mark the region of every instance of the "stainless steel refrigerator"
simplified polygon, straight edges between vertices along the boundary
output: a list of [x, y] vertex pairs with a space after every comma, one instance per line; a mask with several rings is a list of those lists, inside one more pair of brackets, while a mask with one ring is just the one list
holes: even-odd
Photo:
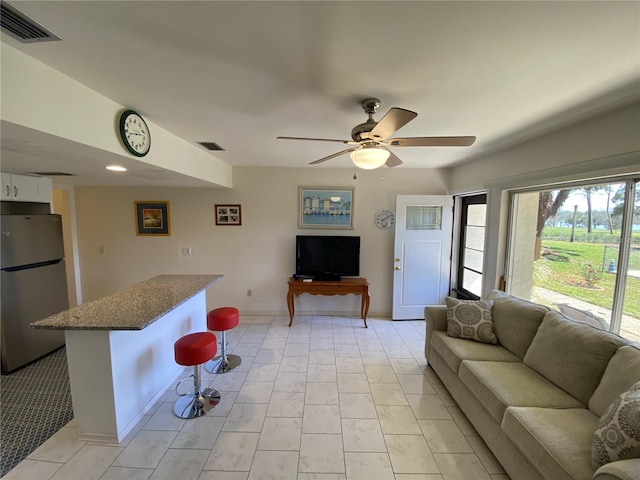
[[68, 308], [61, 216], [52, 214], [42, 215], [19, 214], [21, 215], [0, 215], [1, 281], [1, 373], [8, 373], [64, 345], [64, 331], [33, 329], [29, 324], [64, 310]]

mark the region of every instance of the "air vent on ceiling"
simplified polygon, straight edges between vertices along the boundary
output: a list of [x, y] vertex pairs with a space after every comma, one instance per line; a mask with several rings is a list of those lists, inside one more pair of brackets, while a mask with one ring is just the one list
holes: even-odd
[[75, 174], [65, 172], [51, 171], [45, 171], [41, 172], [29, 172], [30, 174], [35, 175], [47, 177], [52, 176], [75, 176]]
[[214, 142], [196, 142], [203, 146], [209, 150], [216, 151], [225, 151], [225, 149], [221, 147], [221, 146]]
[[0, 24], [2, 31], [8, 34], [23, 43], [33, 43], [49, 41], [57, 41], [62, 39], [57, 36], [26, 16], [2, 0], [0, 4], [1, 20]]

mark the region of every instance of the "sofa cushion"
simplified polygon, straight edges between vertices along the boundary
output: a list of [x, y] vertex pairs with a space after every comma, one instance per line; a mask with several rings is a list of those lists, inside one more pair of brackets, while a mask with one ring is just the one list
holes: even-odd
[[611, 359], [599, 384], [589, 401], [589, 408], [599, 417], [603, 415], [605, 411], [616, 399], [621, 394], [626, 391], [634, 384], [640, 381], [640, 349], [630, 345], [619, 348]]
[[512, 352], [523, 359], [540, 325], [545, 314], [549, 311], [547, 307], [514, 297], [498, 290], [495, 290], [485, 297], [494, 301], [492, 313], [495, 333], [499, 343]]
[[436, 331], [432, 333], [431, 347], [440, 354], [451, 370], [457, 374], [459, 370], [460, 365], [463, 360], [484, 360], [491, 361], [520, 362], [519, 358], [504, 348], [498, 345], [485, 344], [464, 339], [454, 338], [448, 336], [445, 332]]
[[592, 433], [597, 424], [598, 418], [589, 410], [585, 408], [560, 409], [528, 407], [509, 407], [505, 413], [502, 428], [505, 433], [546, 479], [560, 480], [591, 479], [594, 473], [590, 463], [590, 450]]
[[472, 340], [483, 343], [497, 344], [497, 339], [494, 332], [491, 310], [493, 306], [493, 300], [461, 300], [447, 296], [445, 300], [447, 307], [447, 334], [452, 337]]
[[513, 406], [522, 406], [560, 408], [586, 408], [583, 404], [563, 390], [557, 387], [534, 370], [520, 362], [505, 362], [471, 361], [466, 360], [460, 365], [459, 378], [475, 397], [487, 410], [496, 422], [501, 423], [506, 407]]
[[593, 468], [597, 469], [603, 465], [613, 461], [634, 458], [640, 458], [640, 381], [627, 391], [621, 394], [607, 409], [599, 421], [592, 440], [592, 454], [591, 463]]
[[608, 363], [618, 348], [626, 344], [625, 340], [618, 336], [591, 326], [569, 320], [558, 312], [550, 311], [545, 316], [522, 362], [540, 373], [556, 385], [560, 386], [586, 405], [598, 385], [606, 369]]

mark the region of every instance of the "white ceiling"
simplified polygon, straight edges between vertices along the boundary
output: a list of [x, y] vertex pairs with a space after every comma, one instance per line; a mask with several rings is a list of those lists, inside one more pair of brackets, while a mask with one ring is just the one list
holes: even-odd
[[[304, 167], [313, 160], [346, 148], [341, 144], [276, 140], [276, 135], [349, 139], [352, 127], [367, 120], [358, 102], [371, 95], [383, 100], [377, 120], [392, 106], [415, 110], [419, 116], [398, 132], [398, 136], [476, 135], [478, 141], [469, 148], [406, 147], [393, 150], [405, 163], [400, 168], [429, 168], [455, 165], [640, 98], [640, 2], [412, 2], [384, 1], [327, 2], [101, 1], [34, 1], [10, 0], [10, 4], [63, 39], [59, 42], [22, 45], [3, 33], [2, 40], [124, 106], [135, 109], [152, 122], [195, 145], [199, 141], [215, 141], [227, 151], [211, 153], [232, 166]], [[86, 162], [88, 147], [19, 128], [2, 128], [2, 171], [64, 170], [79, 173], [71, 182], [83, 184], [113, 183], [113, 175], [102, 171], [104, 162]], [[135, 171], [119, 184], [198, 185], [196, 180], [138, 163], [124, 154], [116, 160], [126, 163]], [[309, 168], [352, 167], [349, 157], [345, 155]]]

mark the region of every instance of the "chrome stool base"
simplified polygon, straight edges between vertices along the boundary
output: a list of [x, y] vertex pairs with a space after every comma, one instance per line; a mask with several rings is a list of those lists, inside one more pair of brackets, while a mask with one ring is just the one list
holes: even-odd
[[204, 415], [215, 407], [220, 401], [220, 393], [214, 389], [207, 388], [199, 395], [184, 395], [175, 402], [173, 410], [174, 414], [181, 418], [188, 419], [200, 417]]
[[216, 374], [225, 373], [237, 367], [241, 364], [241, 357], [231, 354], [227, 354], [226, 358], [221, 356], [220, 357], [216, 357], [205, 364], [205, 369], [207, 372]]

